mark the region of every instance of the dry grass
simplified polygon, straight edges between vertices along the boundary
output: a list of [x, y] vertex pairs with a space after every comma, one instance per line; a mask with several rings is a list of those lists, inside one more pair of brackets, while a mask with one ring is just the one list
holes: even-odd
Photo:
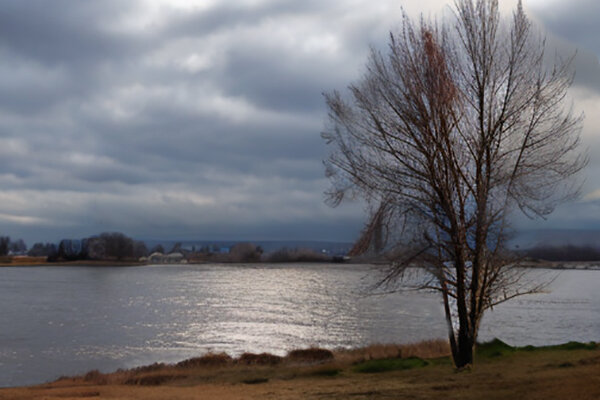
[[[0, 400], [59, 399], [85, 399], [89, 398], [145, 400], [172, 399], [217, 399], [221, 400], [244, 399], [394, 399], [409, 398], [431, 400], [442, 398], [481, 399], [565, 399], [590, 400], [600, 398], [600, 346], [558, 346], [530, 349], [520, 348], [491, 357], [482, 352], [477, 357], [475, 367], [470, 371], [455, 373], [448, 358], [437, 358], [444, 349], [444, 342], [425, 342], [406, 346], [376, 345], [361, 349], [334, 352], [334, 359], [317, 365], [293, 362], [287, 356], [275, 365], [241, 364], [239, 359], [268, 359], [268, 354], [241, 357], [225, 365], [197, 364], [191, 363], [181, 367], [159, 364], [108, 374], [92, 371], [80, 377], [68, 378], [38, 387], [0, 389]], [[411, 361], [408, 355], [427, 355], [435, 357], [418, 366], [405, 369], [382, 369], [368, 374], [358, 371], [358, 367], [375, 363], [380, 357], [385, 362]], [[402, 354], [403, 359], [389, 359], [394, 355]], [[371, 360], [355, 366], [360, 359]]]
[[84, 382], [93, 383], [97, 385], [104, 385], [108, 383], [108, 380], [106, 374], [102, 374], [97, 370], [92, 370], [87, 373], [83, 376], [83, 380]]
[[[285, 400], [308, 399], [395, 399], [408, 398], [430, 400], [442, 398], [479, 399], [530, 399], [539, 400], [566, 399], [589, 400], [600, 398], [600, 347], [587, 349], [543, 348], [534, 351], [519, 349], [494, 357], [478, 356], [474, 369], [459, 373], [455, 372], [447, 358], [430, 360], [420, 367], [367, 374], [355, 371], [357, 366], [340, 362], [337, 351], [333, 361], [317, 365], [294, 364], [286, 359], [276, 366], [251, 366], [235, 363], [222, 367], [179, 368], [173, 365], [117, 372], [113, 374], [103, 374], [93, 371], [81, 377], [66, 379], [38, 387], [0, 389], [0, 400], [57, 399], [84, 399], [88, 398], [146, 400], [171, 399], [175, 400], [208, 399], [230, 400], [235, 399], [272, 399]], [[363, 357], [369, 357], [386, 356], [406, 346], [384, 346], [378, 345], [355, 351]], [[412, 351], [436, 348], [430, 345], [407, 346]], [[130, 379], [127, 386], [124, 380]], [[351, 352], [343, 351], [346, 356]]]
[[138, 376], [133, 376], [126, 380], [121, 383], [128, 385], [155, 386], [157, 386], [188, 378], [188, 376], [184, 374], [176, 373], [160, 372], [162, 373], [154, 373], [146, 375]]
[[262, 353], [258, 354], [250, 353], [244, 353], [239, 357], [237, 358], [236, 363], [243, 365], [276, 365], [282, 362], [283, 358], [269, 353]]
[[24, 266], [39, 265], [43, 265], [47, 263], [47, 257], [41, 257], [19, 256], [0, 256], [0, 265], [9, 266], [13, 266], [17, 265]]
[[13, 256], [11, 262], [12, 264], [21, 265], [31, 265], [42, 264], [46, 263], [47, 259], [47, 257], [43, 256], [44, 257], [22, 256]]
[[317, 348], [313, 348], [305, 349], [294, 350], [289, 352], [286, 357], [287, 360], [293, 363], [321, 363], [334, 360], [334, 354], [332, 351], [325, 349]]
[[402, 345], [394, 344], [374, 344], [366, 347], [355, 349], [340, 349], [335, 351], [335, 359], [341, 362], [354, 364], [365, 361], [371, 360], [393, 358], [403, 358], [416, 357], [426, 359], [445, 357], [451, 355], [450, 346], [446, 340], [429, 340], [416, 343]]
[[233, 363], [233, 358], [225, 353], [209, 353], [199, 357], [192, 358], [180, 362], [176, 364], [176, 368], [185, 368], [208, 367], [222, 367]]
[[[430, 356], [439, 357], [442, 345], [435, 341], [409, 345], [372, 345], [361, 349], [332, 351], [320, 348], [299, 349], [291, 351], [283, 358], [269, 353], [244, 353], [235, 359], [225, 353], [208, 353], [202, 356], [184, 360], [173, 365], [158, 363], [126, 370], [120, 370], [107, 374], [94, 370], [81, 376], [60, 378], [56, 383], [57, 385], [82, 384], [91, 384], [99, 386], [120, 384], [146, 386], [155, 386], [187, 380], [191, 382], [210, 381], [216, 378], [229, 382], [264, 381], [264, 372], [282, 379], [299, 375], [330, 376], [336, 375], [344, 365], [356, 364], [362, 361], [403, 356], [409, 357], [420, 356], [425, 358]], [[321, 366], [314, 369], [309, 366]], [[252, 371], [246, 368], [253, 367]], [[301, 369], [306, 366], [306, 370]]]

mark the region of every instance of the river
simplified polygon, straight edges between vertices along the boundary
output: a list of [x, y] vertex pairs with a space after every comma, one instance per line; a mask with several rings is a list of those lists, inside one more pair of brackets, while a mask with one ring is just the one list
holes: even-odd
[[[331, 348], [360, 346], [375, 343], [403, 343], [445, 337], [446, 332], [440, 299], [435, 293], [407, 292], [374, 295], [371, 290], [377, 275], [372, 266], [360, 265], [312, 264], [254, 265], [224, 265], [117, 267], [0, 267], [0, 387], [41, 383], [65, 375], [81, 374], [93, 369], [108, 371], [157, 362], [173, 362], [212, 351], [237, 355], [244, 351], [282, 354], [291, 349], [312, 346]], [[535, 271], [544, 279], [553, 280], [548, 292], [514, 299], [488, 312], [481, 325], [480, 340], [488, 340], [497, 337], [514, 345], [563, 343], [571, 340], [584, 341], [600, 340], [600, 271]]]

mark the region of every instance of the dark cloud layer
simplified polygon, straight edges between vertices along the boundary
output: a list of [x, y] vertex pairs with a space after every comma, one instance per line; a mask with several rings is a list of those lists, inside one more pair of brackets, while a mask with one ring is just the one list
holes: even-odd
[[0, 218], [5, 233], [36, 240], [91, 234], [103, 230], [121, 230], [139, 237], [258, 238], [351, 240], [361, 224], [360, 206], [331, 210], [322, 204], [322, 192], [327, 186], [320, 164], [325, 149], [319, 135], [324, 117], [321, 90], [352, 78], [362, 60], [353, 51], [367, 46], [367, 39], [348, 47], [344, 37], [323, 25], [320, 11], [335, 12], [314, 2], [266, 2], [257, 7], [221, 4], [204, 9], [179, 9], [166, 3], [105, 1], [75, 2], [9, 1], [0, 5], [0, 156], [0, 183], [4, 189], [0, 198]]
[[598, 35], [598, 17], [600, 14], [600, 2], [593, 0], [585, 0], [569, 1], [561, 0], [547, 1], [537, 0], [528, 3], [530, 8], [543, 23], [545, 28], [558, 36], [577, 44], [594, 52], [600, 55], [600, 43], [597, 39]]
[[[323, 204], [323, 192], [328, 186], [321, 163], [327, 149], [319, 136], [326, 116], [321, 92], [342, 88], [361, 75], [369, 45], [385, 48], [388, 30], [399, 25], [400, 4], [391, 0], [374, 4], [366, 0], [347, 2], [294, 1], [222, 2], [198, 1], [199, 7], [190, 7], [191, 1], [56, 0], [13, 1], [0, 3], [0, 233], [21, 236], [30, 241], [89, 235], [105, 230], [119, 230], [140, 238], [299, 239], [354, 240], [362, 224], [362, 207], [358, 202], [333, 210]], [[550, 7], [531, 7], [534, 13], [557, 37], [598, 50], [574, 22], [579, 18], [589, 21], [584, 8], [574, 7], [565, 14], [568, 26], [552, 18], [554, 10], [563, 10], [561, 1]], [[404, 1], [400, 3], [408, 12], [442, 10], [446, 2], [438, 0]], [[586, 83], [594, 79], [594, 64], [584, 60], [582, 64]]]

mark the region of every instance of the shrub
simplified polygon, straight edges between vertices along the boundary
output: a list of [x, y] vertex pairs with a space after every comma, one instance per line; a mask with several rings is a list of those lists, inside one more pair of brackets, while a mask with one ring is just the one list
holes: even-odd
[[237, 359], [237, 363], [247, 365], [275, 365], [281, 363], [282, 357], [277, 356], [269, 353], [262, 353], [258, 354], [250, 353], [244, 353]]
[[289, 352], [286, 357], [289, 360], [295, 362], [323, 362], [333, 360], [334, 354], [330, 350], [318, 348], [310, 348], [308, 349], [294, 350]]
[[291, 249], [284, 248], [268, 254], [265, 261], [274, 263], [297, 262], [321, 262], [330, 261], [329, 256], [322, 254], [310, 249]]
[[97, 370], [93, 370], [88, 372], [83, 376], [83, 380], [86, 382], [93, 383], [99, 385], [103, 385], [107, 384], [107, 375], [103, 374]]
[[162, 363], [152, 363], [154, 364], [143, 366], [137, 367], [132, 369], [131, 372], [140, 373], [157, 371], [162, 369], [166, 367], [166, 364]]
[[477, 344], [476, 351], [476, 355], [484, 357], [498, 357], [512, 353], [515, 351], [515, 348], [507, 344], [499, 339], [496, 338], [491, 341], [485, 343]]
[[233, 359], [229, 355], [225, 353], [217, 353], [219, 354], [208, 353], [208, 354], [198, 357], [187, 359], [176, 364], [176, 367], [181, 368], [189, 368], [202, 367], [211, 366], [209, 367], [223, 366], [232, 363]]

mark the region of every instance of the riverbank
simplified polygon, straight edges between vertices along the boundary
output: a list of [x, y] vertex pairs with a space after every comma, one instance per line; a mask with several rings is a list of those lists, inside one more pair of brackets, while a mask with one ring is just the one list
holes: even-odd
[[236, 360], [224, 355], [209, 355], [172, 365], [157, 364], [132, 370], [103, 374], [93, 371], [81, 377], [64, 378], [52, 383], [33, 387], [0, 389], [0, 399], [48, 399], [53, 398], [86, 399], [90, 398], [109, 399], [371, 399], [405, 398], [426, 399], [450, 398], [473, 399], [555, 399], [576, 398], [580, 400], [600, 398], [600, 347], [595, 344], [571, 343], [563, 346], [514, 348], [497, 341], [478, 348], [474, 369], [457, 373], [453, 370], [445, 342], [430, 342], [409, 346], [373, 346], [362, 349], [330, 353], [325, 350], [309, 350], [282, 358], [268, 355], [242, 355]]
[[600, 270], [600, 261], [553, 261], [536, 260], [532, 261], [524, 261], [521, 265], [521, 267], [526, 268], [549, 269], [562, 270]]
[[[0, 268], [5, 267], [42, 267], [65, 266], [108, 267], [154, 266], [159, 264], [145, 262], [133, 261], [99, 260], [90, 260], [58, 261], [48, 262], [42, 257], [23, 257], [12, 259], [9, 257], [0, 257]], [[596, 262], [557, 262], [538, 260], [533, 261], [525, 261], [520, 266], [521, 268], [538, 269], [569, 270], [584, 270], [595, 271], [600, 270], [600, 261]], [[303, 264], [326, 264], [339, 265], [340, 261], [328, 260], [330, 261], [310, 262], [300, 262], [296, 261], [282, 262], [261, 262], [247, 263], [225, 262], [210, 262], [206, 261], [198, 262], [175, 263], [170, 265], [212, 265], [216, 264], [231, 265], [253, 265], [257, 264], [272, 265]], [[383, 263], [371, 262], [346, 261], [342, 264], [351, 265], [383, 265]]]
[[[341, 263], [349, 265], [384, 265], [382, 261], [364, 258], [358, 258], [354, 259], [334, 257], [329, 259], [311, 260], [266, 261], [243, 263], [230, 261], [202, 260], [185, 260], [185, 262], [177, 262], [171, 263], [167, 262], [162, 264], [145, 261], [125, 260], [77, 260], [69, 261], [65, 260], [55, 261], [47, 261], [46, 257], [20, 256], [0, 256], [0, 267], [45, 267], [58, 266], [115, 267], [145, 266], [160, 265], [211, 265], [215, 264], [234, 265], [238, 264], [251, 265], [261, 264], [270, 265], [303, 264], [332, 264], [336, 265]], [[523, 268], [534, 269], [577, 270], [600, 270], [600, 261], [557, 261], [535, 260], [523, 260], [519, 266]]]

